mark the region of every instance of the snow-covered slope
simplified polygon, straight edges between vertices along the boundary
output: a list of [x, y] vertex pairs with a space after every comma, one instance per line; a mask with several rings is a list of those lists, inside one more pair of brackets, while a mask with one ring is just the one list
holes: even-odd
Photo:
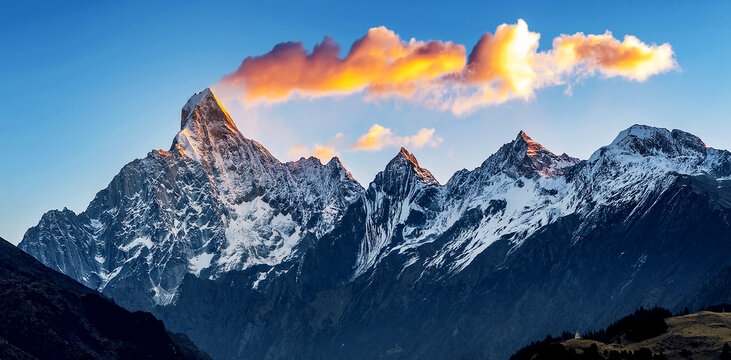
[[[566, 197], [569, 187], [562, 175], [566, 169], [578, 164], [580, 160], [564, 155], [555, 155], [521, 131], [514, 141], [504, 145], [478, 168], [472, 171], [463, 170], [456, 173], [445, 186], [439, 185], [426, 170], [419, 167], [415, 157], [403, 149], [376, 178], [367, 191], [368, 206], [367, 231], [355, 275], [360, 275], [389, 253], [397, 253], [405, 258], [404, 267], [419, 263], [426, 268], [443, 268], [449, 273], [461, 270], [495, 240], [510, 236], [516, 243], [569, 210], [570, 206]], [[448, 232], [457, 235], [439, 243], [437, 252], [426, 258], [419, 248], [423, 245], [432, 243]], [[479, 223], [466, 229], [460, 220], [476, 210], [481, 214]]]
[[[443, 186], [433, 181], [415, 181], [410, 178], [402, 179], [393, 176], [393, 165], [409, 153], [404, 150], [376, 178], [368, 190], [368, 229], [355, 275], [362, 274], [379, 259], [392, 253], [402, 257], [404, 268], [420, 263], [425, 273], [437, 274], [437, 278], [461, 271], [495, 241], [503, 239], [516, 246], [540, 229], [566, 216], [577, 215], [586, 219], [584, 232], [589, 231], [611, 213], [629, 205], [638, 209], [672, 184], [678, 174], [706, 174], [722, 180], [731, 174], [731, 152], [706, 147], [699, 138], [686, 132], [635, 125], [620, 133], [612, 143], [596, 151], [587, 162], [565, 155], [556, 155], [521, 131], [514, 141], [504, 145], [477, 169], [459, 171]], [[420, 247], [426, 244], [437, 249], [426, 256]], [[420, 172], [428, 174], [428, 170], [419, 168], [413, 155], [408, 154]], [[404, 189], [400, 194], [387, 189]], [[470, 216], [470, 225], [466, 226], [464, 220]]]
[[439, 210], [429, 200], [429, 196], [438, 188], [439, 184], [429, 171], [420, 167], [416, 158], [402, 147], [396, 157], [390, 161], [384, 170], [378, 173], [368, 189], [366, 195], [366, 233], [361, 245], [353, 277], [357, 277], [376, 264], [394, 236], [403, 237], [403, 224], [416, 214], [421, 218], [417, 221], [421, 224], [426, 216], [435, 216], [435, 212]]
[[652, 195], [664, 191], [678, 174], [693, 175], [707, 175], [719, 180], [731, 175], [731, 155], [728, 151], [709, 148], [697, 137], [689, 133], [678, 130], [670, 130], [640, 125], [634, 125], [620, 133], [611, 144], [598, 149], [583, 166], [576, 170], [574, 191], [577, 198], [583, 199], [582, 210], [586, 212], [597, 212], [607, 208], [617, 207], [624, 204], [634, 204], [637, 209], [642, 202], [651, 199]]
[[211, 91], [207, 89], [194, 95], [182, 109], [181, 129], [174, 139], [169, 151], [156, 150], [126, 165], [105, 189], [99, 192], [86, 210], [77, 215], [68, 210], [47, 212], [37, 226], [28, 231], [19, 246], [49, 266], [71, 276], [86, 285], [122, 299], [122, 303], [135, 307], [169, 303], [186, 273], [213, 278], [226, 271], [243, 269], [258, 265], [271, 266], [296, 259], [310, 243], [331, 229], [344, 210], [364, 191], [336, 157], [324, 165], [314, 158], [285, 163], [278, 161], [258, 142], [244, 137]]

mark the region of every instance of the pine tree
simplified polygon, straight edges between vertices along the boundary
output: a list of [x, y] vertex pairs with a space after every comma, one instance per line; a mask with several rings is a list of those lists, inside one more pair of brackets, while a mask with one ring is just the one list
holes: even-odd
[[721, 358], [723, 360], [731, 360], [731, 348], [727, 342], [726, 344], [724, 344], [720, 359]]

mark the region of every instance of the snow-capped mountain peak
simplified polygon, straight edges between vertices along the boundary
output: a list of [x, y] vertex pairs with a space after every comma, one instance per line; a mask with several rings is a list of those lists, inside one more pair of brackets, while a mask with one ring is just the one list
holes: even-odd
[[609, 146], [617, 147], [629, 151], [635, 152], [643, 156], [662, 154], [669, 156], [679, 156], [704, 153], [706, 146], [697, 136], [677, 129], [671, 130], [643, 125], [634, 125], [619, 133], [619, 134]]
[[354, 276], [359, 276], [377, 263], [386, 252], [391, 238], [400, 231], [403, 224], [414, 210], [422, 207], [418, 204], [426, 197], [433, 192], [438, 192], [441, 187], [438, 182], [428, 170], [419, 166], [418, 161], [415, 156], [402, 147], [399, 152], [387, 165], [384, 170], [378, 173], [366, 192], [365, 210], [367, 215], [366, 222], [366, 233], [361, 245]]
[[397, 168], [402, 169], [405, 171], [413, 171], [419, 180], [427, 184], [439, 184], [430, 171], [424, 168], [420, 167], [418, 161], [414, 155], [406, 150], [402, 146], [399, 152], [394, 159], [391, 160], [386, 169], [392, 171]]
[[247, 139], [241, 134], [230, 116], [210, 88], [206, 89], [195, 94], [189, 99], [181, 111], [181, 129], [174, 140], [170, 151], [191, 158], [200, 162], [206, 167], [226, 156], [221, 154], [243, 147], [256, 158], [268, 163], [278, 162], [266, 149], [257, 142]]
[[615, 207], [621, 204], [649, 201], [656, 193], [664, 191], [673, 183], [678, 175], [693, 175], [708, 174], [717, 179], [722, 179], [731, 175], [731, 152], [707, 147], [698, 137], [687, 132], [643, 125], [633, 125], [619, 133], [612, 143], [597, 150], [577, 173], [578, 184], [583, 184], [578, 192], [584, 196], [591, 197], [594, 205], [606, 205]]
[[186, 273], [213, 278], [232, 270], [243, 270], [254, 266], [269, 267], [296, 260], [319, 237], [330, 231], [347, 207], [359, 198], [364, 190], [336, 158], [324, 166], [317, 160], [282, 163], [257, 142], [243, 136], [213, 92], [208, 88], [192, 96], [182, 110], [181, 129], [174, 138], [170, 151], [152, 151], [143, 159], [137, 159], [124, 166], [106, 189], [100, 191], [84, 212], [77, 215], [71, 212], [49, 212], [19, 245], [48, 265], [67, 273], [86, 285], [112, 296], [119, 295], [132, 299], [127, 305], [134, 308], [145, 308], [153, 304], [167, 304], [173, 301], [178, 287]]
[[535, 176], [550, 177], [562, 174], [566, 168], [570, 167], [578, 163], [579, 159], [573, 158], [565, 154], [557, 155], [552, 152], [539, 143], [535, 141], [523, 131], [520, 131], [515, 139], [511, 142], [504, 145], [494, 154], [487, 159], [480, 167], [490, 174], [495, 174], [503, 172], [513, 177], [518, 177], [525, 176], [530, 178]]
[[185, 129], [191, 120], [199, 120], [204, 119], [213, 123], [219, 121], [232, 130], [238, 131], [237, 127], [228, 113], [210, 88], [206, 88], [190, 97], [186, 104], [183, 107], [181, 111], [181, 130]]
[[643, 125], [634, 125], [619, 133], [612, 143], [599, 149], [593, 153], [588, 162], [592, 168], [607, 166], [621, 165], [624, 169], [631, 164], [639, 166], [643, 174], [647, 174], [649, 168], [655, 168], [662, 172], [669, 170], [689, 174], [695, 171], [703, 171], [711, 173], [725, 173], [725, 169], [718, 169], [719, 165], [723, 168], [724, 159], [728, 158], [728, 152], [707, 147], [701, 139], [694, 135], [677, 129], [671, 130]]
[[547, 152], [552, 154], [554, 154], [537, 142], [533, 141], [522, 129], [516, 138], [515, 144], [519, 146], [527, 145], [527, 148], [525, 152], [526, 156], [537, 156], [541, 153]]

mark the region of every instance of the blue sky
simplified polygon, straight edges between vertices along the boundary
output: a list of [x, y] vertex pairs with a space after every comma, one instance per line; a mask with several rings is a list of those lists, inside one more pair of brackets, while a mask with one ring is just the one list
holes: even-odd
[[[410, 150], [443, 183], [458, 169], [476, 167], [502, 144], [511, 141], [521, 128], [552, 151], [586, 159], [595, 149], [610, 142], [619, 131], [635, 123], [682, 129], [700, 136], [709, 146], [731, 149], [731, 72], [729, 68], [731, 28], [731, 1], [686, 2], [578, 1], [537, 3], [529, 2], [403, 2], [379, 1], [357, 2], [188, 2], [27, 2], [4, 3], [0, 16], [2, 128], [0, 138], [0, 236], [17, 244], [28, 227], [35, 225], [45, 211], [65, 207], [82, 212], [95, 193], [105, 187], [124, 164], [154, 149], [167, 149], [179, 126], [180, 108], [191, 94], [215, 83], [238, 67], [245, 57], [264, 54], [281, 41], [302, 41], [309, 50], [326, 35], [332, 36], [345, 50], [372, 27], [384, 25], [406, 39], [454, 41], [471, 49], [484, 32], [494, 32], [498, 25], [524, 19], [531, 31], [541, 33], [540, 50], [550, 49], [553, 37], [580, 32], [598, 35], [609, 29], [619, 40], [628, 33], [648, 44], [670, 43], [680, 68], [639, 82], [598, 76], [579, 81], [568, 96], [563, 86], [540, 89], [531, 101], [516, 100], [459, 116], [396, 99], [368, 102], [359, 95], [293, 101], [250, 109], [231, 99], [224, 102], [243, 134], [259, 141], [282, 160], [290, 160], [288, 150], [295, 144], [310, 146], [327, 141], [340, 131], [351, 143], [376, 123], [391, 128], [398, 136], [412, 135], [420, 128], [432, 128], [444, 140], [437, 146]], [[365, 186], [399, 149], [388, 148], [375, 152], [340, 151], [342, 161]]]

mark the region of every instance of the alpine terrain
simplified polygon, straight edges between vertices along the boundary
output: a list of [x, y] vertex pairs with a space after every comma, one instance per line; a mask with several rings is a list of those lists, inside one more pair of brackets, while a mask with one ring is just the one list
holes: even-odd
[[182, 109], [181, 128], [168, 151], [156, 150], [124, 167], [79, 215], [67, 209], [47, 212], [25, 235], [19, 247], [43, 263], [108, 296], [129, 309], [151, 311], [175, 332], [183, 332], [215, 359], [504, 359], [530, 340], [567, 329], [584, 330], [605, 324], [641, 306], [662, 306], [671, 310], [731, 301], [731, 152], [707, 147], [697, 136], [681, 131], [635, 125], [619, 133], [615, 140], [584, 160], [552, 153], [522, 131], [474, 170], [460, 170], [442, 185], [403, 147], [365, 189], [357, 183], [336, 157], [323, 165], [314, 157], [282, 164], [259, 143], [243, 136], [213, 93], [208, 89], [194, 95]]

